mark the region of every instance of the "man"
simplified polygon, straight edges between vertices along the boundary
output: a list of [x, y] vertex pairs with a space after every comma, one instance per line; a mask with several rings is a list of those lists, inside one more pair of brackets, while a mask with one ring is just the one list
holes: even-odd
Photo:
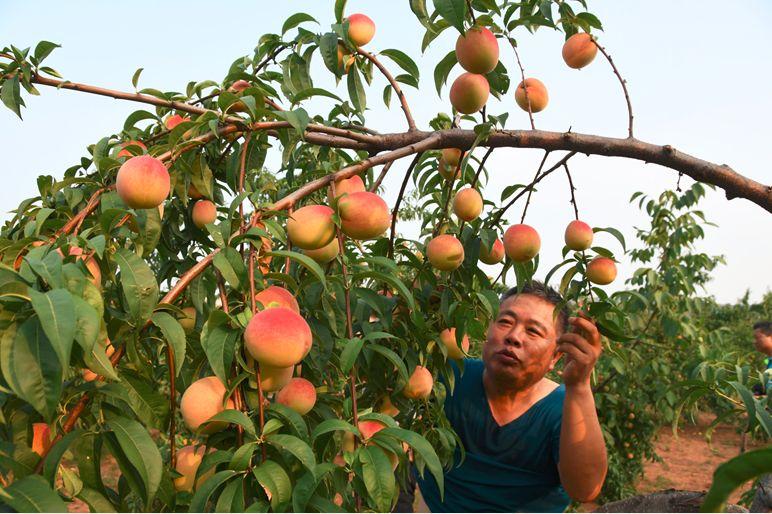
[[[585, 318], [568, 318], [561, 298], [556, 291], [538, 282], [532, 282], [519, 292], [513, 288], [503, 295], [497, 317], [490, 324], [481, 360], [465, 359], [463, 374], [457, 373], [454, 391], [446, 399], [445, 412], [466, 449], [465, 461], [445, 473], [444, 501], [440, 499], [438, 487], [430, 473], [417, 480], [427, 507], [433, 512], [511, 511], [556, 512], [565, 510], [571, 500], [590, 501], [599, 494], [607, 471], [606, 449], [597, 417], [590, 382], [591, 372], [601, 352], [600, 336], [594, 324]], [[561, 385], [545, 377], [561, 357], [565, 358]]]
[[758, 384], [758, 387], [754, 387], [754, 392], [758, 395], [765, 395], [768, 390], [772, 385], [772, 322], [766, 321], [764, 322], [759, 322], [753, 325], [754, 332], [754, 345], [757, 351], [765, 355], [764, 363], [765, 369], [763, 373], [764, 377], [762, 384]]

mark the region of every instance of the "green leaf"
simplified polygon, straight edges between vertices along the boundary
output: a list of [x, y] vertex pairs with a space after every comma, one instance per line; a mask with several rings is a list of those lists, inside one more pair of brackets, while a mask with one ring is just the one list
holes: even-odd
[[388, 437], [392, 437], [405, 442], [412, 447], [414, 451], [422, 457], [436, 481], [440, 491], [440, 496], [444, 497], [444, 476], [442, 466], [440, 460], [431, 444], [421, 435], [405, 429], [393, 427], [388, 427], [377, 432], [374, 438]]
[[[276, 116], [288, 122], [297, 132], [300, 137], [303, 138], [306, 128], [311, 120], [306, 110], [302, 108], [300, 108], [290, 111], [275, 111]], [[302, 91], [307, 91], [307, 89]]]
[[3, 502], [18, 512], [67, 512], [67, 504], [51, 488], [44, 478], [38, 475], [31, 475], [15, 481], [5, 488], [5, 493], [8, 495], [3, 495]]
[[374, 344], [368, 344], [367, 349], [374, 351], [382, 355], [394, 365], [402, 378], [407, 382], [409, 379], [409, 375], [402, 359], [394, 351], [379, 344], [372, 343]]
[[730, 494], [744, 483], [763, 474], [772, 472], [772, 447], [762, 449], [750, 451], [732, 459], [718, 467], [713, 476], [713, 482], [700, 508], [700, 512], [722, 512]]
[[240, 290], [246, 282], [247, 271], [242, 258], [238, 251], [235, 248], [227, 247], [215, 255], [213, 259], [213, 264], [221, 273], [226, 282], [235, 288]]
[[18, 75], [15, 75], [11, 78], [7, 79], [2, 83], [2, 87], [0, 89], [0, 100], [21, 119], [20, 108], [24, 104], [20, 95], [20, 84]]
[[226, 325], [229, 319], [228, 315], [221, 311], [213, 311], [210, 315], [209, 320], [204, 324], [201, 334], [201, 343], [210, 365], [216, 376], [225, 384], [228, 382], [228, 378], [230, 367], [233, 361], [236, 341], [239, 334], [237, 330], [231, 329]]
[[[319, 47], [322, 58], [325, 65], [330, 71], [337, 75], [341, 72], [338, 62], [338, 36], [333, 32], [329, 32], [321, 35], [319, 42]], [[297, 96], [301, 95], [302, 91], [295, 95]], [[300, 100], [295, 100], [296, 104]]]
[[56, 413], [56, 409], [62, 389], [63, 371], [59, 357], [44, 332], [37, 316], [33, 316], [20, 325], [16, 330], [7, 327], [3, 333], [3, 339], [0, 345], [0, 365], [4, 378], [15, 394], [28, 403], [43, 416], [46, 421], [51, 421]]
[[387, 56], [403, 69], [404, 71], [417, 80], [420, 78], [419, 68], [412, 58], [400, 50], [392, 49], [387, 49], [380, 52], [380, 54]]
[[340, 363], [342, 373], [347, 373], [351, 370], [359, 355], [364, 344], [364, 340], [360, 338], [355, 338], [353, 339], [347, 340], [346, 345], [340, 355]]
[[120, 269], [120, 281], [124, 299], [129, 312], [135, 323], [135, 327], [141, 327], [151, 316], [158, 301], [159, 290], [155, 275], [146, 262], [132, 252], [124, 248], [119, 248], [115, 254], [115, 260]]
[[302, 13], [296, 13], [290, 16], [283, 24], [281, 34], [284, 35], [288, 31], [296, 27], [302, 23], [307, 22], [313, 22], [318, 24], [317, 20], [309, 14], [300, 12]]
[[183, 329], [177, 319], [165, 312], [155, 312], [151, 318], [152, 322], [160, 329], [167, 342], [171, 347], [174, 355], [175, 371], [175, 375], [179, 375], [184, 363], [186, 347], [186, 337]]
[[359, 73], [357, 66], [352, 65], [349, 69], [347, 77], [347, 88], [352, 105], [359, 113], [364, 114], [366, 107], [366, 94]]
[[44, 461], [43, 470], [43, 476], [47, 479], [49, 484], [54, 487], [57, 471], [62, 457], [73, 442], [83, 435], [84, 430], [79, 428], [68, 433], [64, 437], [51, 447]]
[[437, 65], [434, 70], [434, 80], [436, 89], [439, 96], [441, 96], [442, 87], [446, 84], [450, 71], [457, 63], [457, 59], [455, 51], [450, 51]]
[[299, 438], [291, 435], [283, 434], [273, 434], [266, 438], [268, 443], [280, 449], [286, 450], [298, 459], [309, 471], [313, 471], [316, 465], [314, 453], [310, 446], [305, 442]]
[[258, 482], [264, 487], [271, 492], [271, 505], [274, 509], [291, 500], [292, 488], [292, 483], [286, 471], [278, 463], [268, 460], [263, 462], [260, 466], [254, 468], [253, 473]]
[[358, 430], [352, 424], [340, 419], [326, 419], [317, 425], [312, 432], [311, 436], [312, 440], [316, 440], [320, 436], [330, 432], [339, 431], [344, 431], [358, 434]]
[[444, 19], [452, 26], [456, 28], [461, 34], [464, 34], [464, 22], [466, 18], [467, 9], [466, 0], [434, 0], [434, 5], [435, 9], [440, 15]]
[[138, 82], [140, 76], [144, 68], [140, 68], [135, 71], [135, 72], [132, 77], [131, 81], [134, 88], [136, 89]]
[[62, 368], [69, 367], [71, 349], [76, 330], [76, 324], [75, 309], [72, 295], [65, 289], [54, 289], [46, 293], [41, 293], [29, 287], [29, 294], [32, 306], [39, 318], [43, 329], [59, 358]]
[[334, 8], [335, 18], [337, 23], [342, 23], [343, 19], [343, 14], [345, 10], [346, 0], [335, 0], [335, 4]]
[[596, 227], [592, 229], [594, 233], [602, 232], [606, 232], [614, 236], [620, 243], [622, 247], [624, 252], [626, 252], [626, 246], [624, 237], [620, 231], [612, 227], [606, 227], [604, 228]]
[[292, 103], [297, 104], [301, 102], [306, 99], [316, 96], [322, 96], [330, 98], [342, 103], [343, 101], [341, 98], [333, 93], [321, 88], [314, 87], [299, 92], [292, 97]]
[[245, 413], [234, 409], [227, 409], [210, 418], [207, 422], [213, 422], [222, 421], [239, 425], [243, 427], [246, 433], [254, 439], [257, 439], [254, 423], [252, 421]]
[[38, 64], [44, 60], [55, 48], [60, 48], [61, 45], [47, 41], [40, 41], [36, 46], [33, 53], [34, 57]]
[[386, 274], [375, 271], [367, 271], [365, 272], [357, 273], [355, 280], [358, 281], [367, 278], [372, 278], [384, 282], [393, 287], [406, 302], [411, 310], [415, 308], [415, 302], [413, 296], [410, 291], [400, 279], [394, 274]]
[[286, 421], [297, 435], [303, 439], [307, 440], [309, 436], [308, 427], [302, 416], [292, 409], [284, 405], [274, 401], [269, 408], [269, 412], [274, 414]]
[[109, 420], [108, 425], [115, 435], [119, 445], [132, 465], [138, 473], [144, 485], [144, 497], [145, 505], [149, 509], [157, 492], [161, 482], [163, 463], [159, 450], [145, 428], [137, 422], [127, 418], [116, 416]]
[[197, 489], [190, 503], [189, 512], [210, 512], [207, 508], [207, 504], [213, 492], [224, 483], [235, 476], [238, 472], [231, 470], [224, 470], [215, 474], [204, 482]]
[[115, 508], [108, 498], [98, 491], [88, 487], [83, 487], [77, 497], [79, 499], [83, 501], [88, 505], [91, 512], [96, 512], [103, 513], [107, 512], [111, 513], [116, 512]]
[[314, 274], [322, 284], [325, 290], [327, 286], [324, 272], [320, 266], [314, 260], [307, 256], [298, 252], [282, 250], [278, 250], [276, 251], [269, 252], [265, 255], [270, 256], [284, 258], [288, 257], [292, 260], [294, 260]]
[[64, 280], [62, 272], [62, 258], [58, 252], [51, 251], [41, 259], [28, 256], [25, 260], [34, 272], [39, 276], [52, 288], [59, 288], [64, 287]]
[[391, 511], [391, 505], [395, 490], [395, 476], [388, 458], [384, 450], [379, 447], [373, 446], [365, 446], [359, 449], [359, 459], [362, 464], [362, 478], [366, 488], [376, 505], [376, 510], [382, 512], [387, 512]]

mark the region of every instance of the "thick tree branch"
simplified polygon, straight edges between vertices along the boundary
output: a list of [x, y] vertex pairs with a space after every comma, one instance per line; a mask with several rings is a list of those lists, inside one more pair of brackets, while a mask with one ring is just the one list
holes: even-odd
[[381, 72], [390, 84], [400, 100], [401, 107], [404, 112], [405, 117], [408, 124], [408, 131], [416, 131], [416, 126], [405, 96], [400, 86], [388, 70], [375, 55], [360, 48], [357, 48], [357, 53], [363, 56], [372, 62]]

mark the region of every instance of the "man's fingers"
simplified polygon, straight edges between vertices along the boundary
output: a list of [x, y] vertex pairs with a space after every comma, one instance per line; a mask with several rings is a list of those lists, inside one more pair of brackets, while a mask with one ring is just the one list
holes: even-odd
[[591, 320], [581, 317], [574, 317], [569, 319], [569, 323], [578, 329], [582, 330], [586, 335], [589, 342], [594, 346], [600, 346], [600, 335], [596, 326]]
[[565, 333], [559, 339], [557, 349], [562, 352], [564, 348], [568, 347], [577, 349], [580, 353], [590, 355], [594, 353], [592, 345], [581, 335], [573, 333]]
[[575, 360], [581, 363], [585, 363], [590, 361], [591, 357], [587, 354], [583, 352], [578, 348], [574, 345], [569, 343], [560, 343], [557, 348], [559, 352], [563, 353], [567, 356], [572, 360]]

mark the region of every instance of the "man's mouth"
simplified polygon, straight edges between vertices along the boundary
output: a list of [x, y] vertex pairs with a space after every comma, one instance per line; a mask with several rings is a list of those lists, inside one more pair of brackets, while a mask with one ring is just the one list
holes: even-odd
[[512, 352], [507, 350], [502, 350], [497, 353], [498, 358], [504, 363], [509, 365], [513, 365], [519, 363], [520, 359]]

